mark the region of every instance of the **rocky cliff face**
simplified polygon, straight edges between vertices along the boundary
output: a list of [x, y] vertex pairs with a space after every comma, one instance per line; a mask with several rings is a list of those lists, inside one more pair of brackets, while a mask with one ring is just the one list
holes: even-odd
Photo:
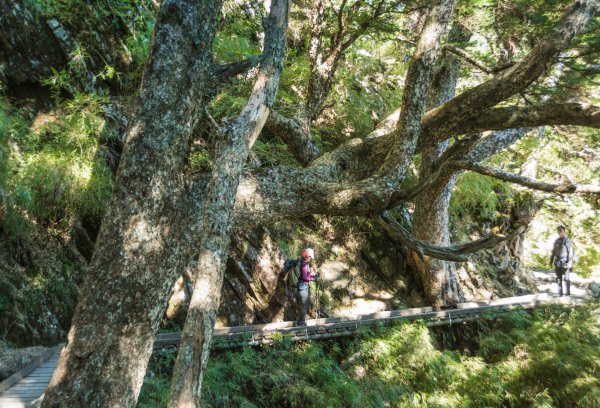
[[79, 252], [70, 237], [51, 230], [37, 229], [25, 239], [14, 242], [0, 241], [0, 335], [2, 339], [18, 346], [43, 344], [50, 345], [63, 339], [69, 326], [77, 296], [78, 286], [85, 272], [87, 262]]
[[[284, 280], [283, 265], [286, 258], [297, 258], [303, 247], [313, 247], [316, 252], [316, 268], [321, 274], [318, 302], [322, 315], [329, 316], [372, 312], [410, 304], [420, 299], [408, 299], [415, 285], [406, 274], [404, 258], [401, 249], [389, 241], [378, 231], [366, 231], [355, 225], [332, 225], [330, 221], [319, 218], [312, 218], [301, 227], [291, 222], [282, 223], [272, 228], [263, 228], [244, 236], [237, 236], [228, 265], [224, 300], [220, 310], [220, 324], [233, 325], [296, 319], [297, 310], [296, 290], [287, 286]], [[316, 312], [317, 302], [315, 288], [313, 288], [313, 316]]]

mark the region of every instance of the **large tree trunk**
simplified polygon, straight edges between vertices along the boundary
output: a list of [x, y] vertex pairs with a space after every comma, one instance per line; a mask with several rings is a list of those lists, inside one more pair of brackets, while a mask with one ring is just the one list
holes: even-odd
[[[416, 238], [439, 246], [448, 246], [450, 242], [449, 219], [448, 211], [452, 188], [458, 176], [450, 171], [441, 176], [416, 198], [413, 219], [413, 230]], [[413, 252], [413, 263], [424, 290], [425, 297], [432, 306], [437, 309], [444, 305], [455, 305], [459, 300], [459, 296], [455, 271], [454, 263], [447, 261], [426, 256], [422, 257]], [[459, 58], [447, 52], [434, 78], [427, 102], [429, 111], [454, 97], [460, 64]], [[422, 153], [422, 160], [420, 168], [420, 178], [425, 179], [433, 176], [435, 165], [448, 146], [448, 142], [443, 142], [432, 148], [425, 149]], [[449, 41], [467, 41], [470, 35], [462, 26], [456, 24], [449, 33]]]
[[200, 243], [200, 251], [197, 274], [173, 374], [169, 406], [174, 408], [195, 407], [199, 406], [203, 374], [208, 360], [213, 330], [219, 305], [229, 248], [235, 198], [243, 167], [246, 162], [251, 148], [261, 131], [274, 101], [278, 86], [283, 62], [288, 13], [288, 0], [272, 0], [270, 16], [266, 23], [264, 57], [249, 101], [239, 116], [221, 135], [221, 141], [217, 148], [215, 163], [208, 189], [203, 217], [204, 233]]
[[[451, 191], [459, 174], [454, 174], [449, 177], [445, 177], [419, 196], [415, 203], [415, 210], [413, 216], [413, 230], [416, 238], [440, 246], [450, 246], [449, 218], [448, 211], [451, 195]], [[432, 307], [438, 309], [443, 306], [455, 305], [460, 299], [457, 283], [454, 263], [426, 256], [422, 258], [413, 252], [413, 259], [417, 274], [421, 281], [426, 299]]]
[[211, 63], [211, 51], [220, 2], [164, 1], [156, 25], [153, 45], [140, 92], [138, 113], [129, 131], [108, 213], [103, 222], [72, 324], [67, 343], [43, 401], [43, 407], [125, 407], [135, 405], [151, 352], [154, 334], [166, 305], [166, 298], [177, 272], [181, 271], [187, 260], [180, 247], [186, 232], [177, 221], [186, 216], [184, 170], [198, 105], [202, 103], [206, 74]]

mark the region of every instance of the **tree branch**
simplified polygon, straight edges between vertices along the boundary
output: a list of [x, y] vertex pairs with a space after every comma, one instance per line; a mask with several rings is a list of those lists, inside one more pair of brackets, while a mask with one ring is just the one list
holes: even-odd
[[438, 259], [457, 262], [462, 262], [469, 259], [469, 254], [488, 248], [494, 247], [499, 243], [509, 239], [521, 233], [525, 230], [526, 226], [520, 226], [508, 234], [503, 235], [495, 234], [491, 234], [477, 240], [468, 243], [443, 247], [434, 245], [428, 243], [417, 239], [399, 223], [386, 211], [380, 216], [376, 218], [378, 222], [392, 238], [399, 241], [408, 248], [418, 253], [420, 257], [429, 256]]
[[532, 179], [504, 170], [491, 168], [478, 163], [463, 160], [455, 162], [455, 165], [463, 169], [472, 171], [502, 180], [521, 185], [533, 189], [553, 193], [579, 193], [600, 194], [600, 185], [589, 184], [587, 185], [573, 184], [567, 181], [562, 184], [552, 184]]
[[441, 106], [427, 112], [423, 118], [423, 133], [419, 142], [420, 149], [426, 145], [433, 145], [446, 138], [451, 134], [450, 129], [457, 130], [456, 122], [464, 122], [480, 116], [482, 112], [526, 88], [544, 73], [559, 54], [584, 27], [590, 19], [600, 8], [600, 3], [596, 0], [581, 0], [573, 3], [566, 12], [550, 34], [539, 42], [525, 58], [500, 74], [479, 85], [467, 90]]
[[305, 166], [309, 164], [320, 156], [320, 151], [314, 142], [308, 124], [304, 123], [297, 119], [289, 119], [273, 110], [267, 119], [264, 129], [281, 138], [286, 144], [289, 150], [299, 163]]
[[260, 62], [264, 55], [260, 54], [247, 58], [243, 60], [231, 63], [219, 65], [213, 65], [212, 72], [213, 70], [214, 81], [219, 84], [226, 81], [232, 77], [245, 72], [257, 66]]
[[511, 67], [515, 63], [510, 63], [506, 64], [496, 67], [489, 67], [482, 61], [476, 58], [463, 49], [457, 47], [450, 44], [445, 44], [444, 49], [462, 58], [468, 62], [481, 70], [486, 73], [491, 74], [499, 72]]
[[550, 103], [535, 106], [517, 107], [500, 107], [487, 109], [475, 117], [471, 117], [467, 120], [461, 121], [460, 125], [448, 129], [451, 135], [474, 133], [489, 130], [496, 130], [516, 128], [535, 127], [545, 125], [575, 125], [596, 128], [600, 128], [600, 107], [573, 103]]
[[343, 10], [347, 2], [347, 0], [342, 0], [342, 4], [341, 2], [337, 15], [338, 29], [338, 31], [336, 35], [336, 42], [339, 42], [342, 37], [343, 37], [344, 33], [343, 12]]

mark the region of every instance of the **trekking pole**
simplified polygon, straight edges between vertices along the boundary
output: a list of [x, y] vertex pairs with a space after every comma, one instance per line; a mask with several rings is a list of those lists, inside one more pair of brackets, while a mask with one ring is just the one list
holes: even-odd
[[316, 289], [317, 303], [317, 309], [316, 313], [317, 317], [317, 325], [319, 325], [320, 313], [320, 301], [319, 297], [320, 285], [320, 276], [319, 278], [316, 282], [316, 286], [317, 290]]

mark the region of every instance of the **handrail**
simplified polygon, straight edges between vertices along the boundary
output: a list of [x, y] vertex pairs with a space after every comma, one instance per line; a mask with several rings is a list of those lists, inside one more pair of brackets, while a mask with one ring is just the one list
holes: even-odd
[[[378, 312], [373, 314], [307, 320], [307, 326], [298, 327], [289, 321], [255, 325], [216, 328], [213, 335], [214, 339], [213, 348], [219, 349], [270, 344], [281, 335], [286, 336], [292, 341], [303, 341], [355, 335], [362, 328], [378, 325], [388, 325], [398, 321], [424, 320], [431, 326], [451, 325], [478, 319], [481, 314], [488, 313], [505, 313], [520, 309], [530, 309], [540, 306], [555, 304], [578, 304], [580, 299], [565, 297], [552, 297], [545, 293], [462, 303], [458, 304], [457, 308], [448, 310], [435, 311], [428, 307]], [[155, 338], [154, 352], [177, 347], [182, 333], [174, 332], [158, 334]]]

